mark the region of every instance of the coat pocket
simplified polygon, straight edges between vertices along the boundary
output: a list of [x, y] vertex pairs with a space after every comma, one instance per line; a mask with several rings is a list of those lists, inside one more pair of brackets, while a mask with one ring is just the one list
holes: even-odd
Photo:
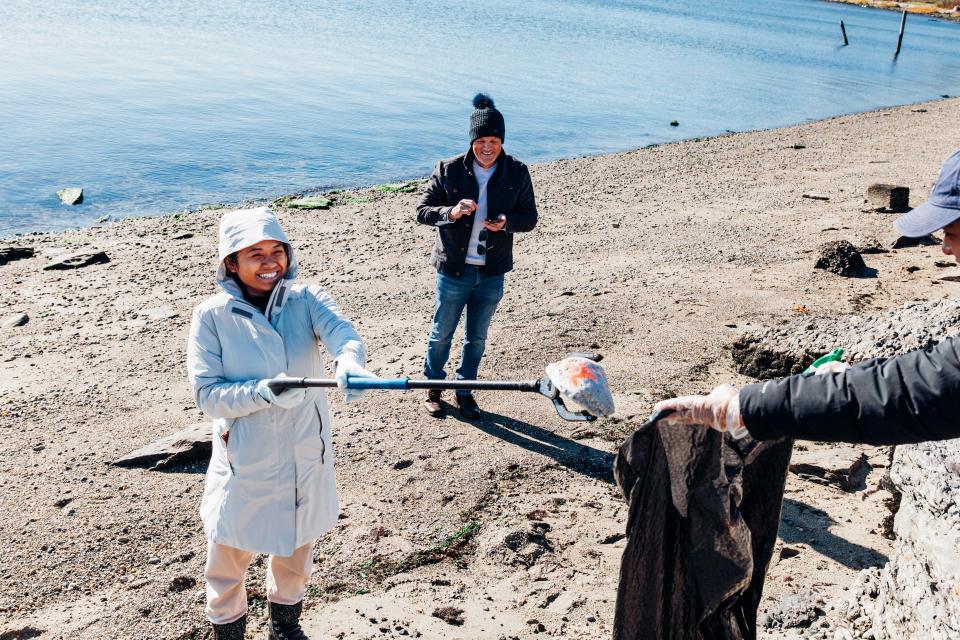
[[314, 403], [314, 408], [317, 415], [318, 421], [318, 438], [320, 439], [321, 451], [321, 464], [325, 464], [325, 443], [323, 439], [323, 432], [324, 426], [322, 414], [319, 407]]
[[232, 475], [235, 475], [235, 468], [233, 456], [234, 448], [236, 447], [237, 435], [234, 431], [234, 427], [237, 422], [236, 418], [227, 421], [224, 429], [218, 434], [224, 446], [225, 456]]
[[278, 462], [278, 450], [276, 429], [274, 427], [274, 418], [270, 413], [275, 409], [265, 409], [263, 411], [236, 419], [231, 428], [226, 450], [228, 460], [234, 476], [247, 479], [259, 478], [273, 472]]

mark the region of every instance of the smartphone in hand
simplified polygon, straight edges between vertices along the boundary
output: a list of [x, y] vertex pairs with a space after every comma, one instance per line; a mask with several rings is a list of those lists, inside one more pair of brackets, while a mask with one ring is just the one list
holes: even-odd
[[484, 220], [484, 225], [488, 230], [492, 228], [490, 227], [501, 225], [505, 222], [506, 218], [506, 214], [501, 214], [494, 219], [489, 219]]

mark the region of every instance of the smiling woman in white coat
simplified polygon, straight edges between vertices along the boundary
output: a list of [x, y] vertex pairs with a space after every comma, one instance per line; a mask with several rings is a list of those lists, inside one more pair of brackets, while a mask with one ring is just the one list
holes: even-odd
[[[214, 420], [213, 448], [200, 512], [209, 544], [206, 566], [206, 610], [216, 640], [244, 638], [247, 608], [244, 575], [255, 553], [269, 554], [267, 581], [271, 640], [306, 640], [299, 621], [306, 585], [313, 567], [313, 542], [336, 525], [339, 513], [331, 438], [331, 421], [323, 389], [289, 389], [275, 395], [265, 382], [281, 374], [299, 377], [323, 377], [321, 343], [334, 359], [337, 382], [344, 389], [348, 376], [373, 377], [364, 368], [366, 352], [361, 338], [330, 297], [318, 286], [295, 283], [298, 261], [275, 215], [266, 208], [230, 211], [221, 218], [216, 282], [223, 290], [198, 305], [193, 312], [189, 336], [187, 362], [189, 380], [199, 408]], [[359, 392], [345, 388], [348, 401]]]

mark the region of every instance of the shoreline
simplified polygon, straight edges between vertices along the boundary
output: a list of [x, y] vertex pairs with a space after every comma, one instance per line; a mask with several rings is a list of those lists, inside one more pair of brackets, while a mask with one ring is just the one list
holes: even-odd
[[938, 6], [936, 2], [901, 2], [893, 0], [827, 0], [830, 2], [854, 5], [866, 8], [886, 10], [899, 13], [905, 11], [910, 14], [942, 19], [955, 22], [960, 21], [960, 10], [947, 10]]
[[[485, 416], [478, 422], [424, 417], [417, 393], [368, 393], [349, 406], [336, 391], [329, 394], [341, 520], [316, 546], [304, 617], [308, 635], [374, 638], [382, 626], [428, 640], [543, 637], [576, 638], [610, 637], [627, 509], [606, 472], [621, 441], [643, 422], [658, 399], [755, 381], [736, 372], [728, 345], [747, 333], [806, 317], [878, 313], [914, 301], [960, 297], [957, 266], [944, 262], [937, 245], [892, 250], [892, 217], [864, 203], [869, 184], [890, 183], [910, 187], [913, 206], [925, 200], [942, 162], [960, 141], [960, 97], [888, 108], [796, 125], [531, 165], [541, 220], [534, 231], [515, 238], [516, 263], [489, 335], [481, 377], [528, 380], [570, 351], [600, 351], [617, 405], [615, 417], [588, 425], [561, 422], [547, 402], [502, 392], [477, 395]], [[213, 277], [220, 210], [202, 210], [4, 241], [33, 247], [37, 255], [0, 266], [0, 321], [22, 312], [28, 321], [0, 329], [0, 547], [0, 635], [32, 629], [52, 638], [157, 637], [200, 640], [208, 633], [203, 612], [204, 535], [198, 515], [205, 463], [194, 463], [160, 471], [115, 467], [110, 462], [154, 440], [206, 419], [196, 408], [183, 369], [191, 309], [217, 290]], [[427, 262], [434, 231], [413, 221], [419, 193], [370, 193], [368, 202], [344, 201], [324, 210], [276, 209], [297, 253], [302, 281], [322, 284], [367, 341], [368, 369], [384, 377], [420, 377], [435, 277]], [[818, 623], [829, 629], [859, 570], [883, 563], [893, 549], [882, 531], [886, 448], [857, 448], [872, 464], [865, 489], [848, 492], [789, 474], [779, 539], [767, 577], [761, 612], [775, 609], [783, 598], [812, 588], [825, 604]], [[813, 268], [819, 244], [836, 239], [888, 248], [863, 256], [875, 277], [845, 278]], [[251, 634], [264, 632], [264, 559], [256, 559], [248, 576]], [[73, 270], [45, 271], [48, 260], [79, 251], [105, 251], [111, 261]], [[460, 610], [467, 623], [456, 628], [431, 613], [446, 606]], [[787, 640], [793, 630], [766, 628], [764, 639]]]
[[[136, 215], [114, 218], [112, 214], [105, 214], [111, 219], [104, 222], [94, 222], [88, 225], [48, 231], [39, 230], [19, 232], [9, 235], [0, 235], [0, 244], [11, 244], [22, 238], [74, 233], [133, 220], [161, 218], [182, 215], [190, 215], [209, 210], [220, 210], [274, 205], [279, 202], [293, 199], [319, 196], [331, 198], [335, 204], [341, 204], [343, 200], [332, 196], [340, 194], [352, 195], [363, 198], [377, 192], [384, 186], [407, 183], [422, 183], [429, 179], [428, 175], [422, 176], [399, 178], [396, 182], [331, 188], [310, 188], [283, 194], [275, 198], [248, 199], [237, 202], [204, 203], [153, 215]], [[545, 166], [571, 160], [609, 156], [665, 146], [719, 139], [731, 136], [788, 129], [816, 122], [825, 122], [840, 118], [862, 115], [904, 107], [920, 107], [956, 98], [943, 94], [941, 97], [928, 100], [876, 107], [869, 110], [838, 114], [825, 118], [778, 126], [740, 131], [726, 130], [715, 135], [686, 138], [619, 150], [557, 159], [527, 164], [531, 167]], [[861, 4], [855, 0], [827, 0], [833, 2], [852, 4]]]

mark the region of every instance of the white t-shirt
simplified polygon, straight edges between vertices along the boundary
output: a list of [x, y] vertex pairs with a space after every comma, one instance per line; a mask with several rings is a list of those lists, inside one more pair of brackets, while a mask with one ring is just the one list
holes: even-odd
[[490, 168], [484, 168], [474, 161], [473, 165], [474, 173], [478, 182], [479, 192], [477, 200], [477, 208], [472, 215], [473, 219], [472, 230], [465, 260], [467, 264], [479, 266], [485, 265], [487, 256], [476, 253], [479, 242], [479, 234], [484, 228], [483, 223], [487, 218], [488, 213], [487, 200], [487, 185], [496, 168], [496, 162]]

